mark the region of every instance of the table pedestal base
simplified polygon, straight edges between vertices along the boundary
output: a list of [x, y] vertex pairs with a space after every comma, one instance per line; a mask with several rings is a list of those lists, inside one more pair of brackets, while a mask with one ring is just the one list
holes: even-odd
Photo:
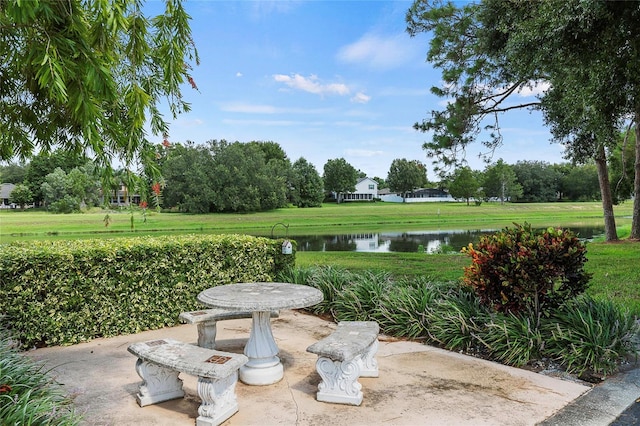
[[277, 364], [269, 367], [253, 367], [245, 365], [240, 368], [239, 377], [242, 382], [248, 385], [270, 385], [279, 382], [283, 377], [283, 366], [279, 361]]
[[244, 353], [249, 359], [248, 363], [240, 368], [239, 377], [242, 382], [249, 385], [268, 385], [273, 384], [279, 381], [283, 378], [283, 366], [277, 354], [279, 350], [272, 334], [270, 322], [271, 311], [254, 311], [252, 318], [252, 326], [249, 339], [245, 347]]

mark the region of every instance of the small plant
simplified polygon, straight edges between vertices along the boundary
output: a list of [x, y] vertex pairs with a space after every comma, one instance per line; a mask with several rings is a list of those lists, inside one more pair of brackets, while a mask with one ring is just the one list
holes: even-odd
[[585, 291], [591, 275], [585, 272], [583, 268], [586, 261], [586, 247], [572, 231], [550, 228], [541, 232], [535, 232], [528, 223], [523, 225], [515, 224], [515, 228], [506, 228], [494, 234], [481, 237], [476, 248], [471, 244], [462, 251], [472, 257], [472, 264], [464, 269], [464, 282], [475, 289], [482, 302], [497, 311], [505, 313], [533, 312], [536, 316], [536, 328], [539, 324], [541, 315], [548, 312]]
[[486, 307], [481, 304], [477, 296], [469, 288], [457, 288], [444, 295], [433, 303], [428, 315], [429, 323], [428, 333], [431, 339], [447, 349], [455, 351], [471, 351], [478, 343], [478, 336], [484, 328], [490, 317], [490, 313]]
[[386, 273], [367, 272], [353, 276], [354, 279], [350, 285], [344, 287], [338, 293], [334, 303], [334, 316], [337, 321], [361, 321], [376, 320], [380, 311], [380, 301], [385, 294], [393, 291], [390, 275]]
[[556, 312], [544, 327], [546, 335], [550, 336], [548, 340], [547, 349], [550, 355], [564, 364], [568, 371], [573, 373], [582, 374], [586, 372], [606, 375], [616, 371], [619, 362], [627, 356], [635, 353], [632, 337], [640, 331], [634, 317], [627, 312], [620, 310], [613, 302], [605, 300], [597, 300], [587, 297], [582, 297], [568, 303]]
[[5, 331], [0, 330], [0, 425], [53, 425], [68, 426], [80, 424], [80, 417], [73, 413], [72, 402], [52, 380], [42, 368], [44, 367], [18, 352], [13, 342], [6, 335]]
[[521, 367], [535, 359], [540, 359], [545, 346], [545, 339], [537, 325], [537, 318], [533, 315], [527, 315], [522, 312], [518, 315], [510, 313], [496, 315], [485, 326], [479, 338], [493, 359], [498, 360], [504, 364]]

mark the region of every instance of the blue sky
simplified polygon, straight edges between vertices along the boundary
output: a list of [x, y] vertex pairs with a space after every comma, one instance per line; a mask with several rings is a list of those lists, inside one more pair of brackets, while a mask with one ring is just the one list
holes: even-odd
[[[432, 109], [440, 109], [442, 100], [430, 94], [429, 87], [439, 84], [440, 74], [427, 63], [428, 37], [425, 33], [412, 39], [406, 32], [405, 17], [411, 1], [188, 1], [184, 4], [192, 18], [193, 37], [202, 62], [192, 73], [200, 92], [184, 87], [185, 99], [192, 104], [192, 110], [171, 123], [170, 141], [203, 143], [212, 139], [246, 142], [254, 140], [278, 142], [293, 162], [302, 156], [313, 164], [321, 175], [327, 160], [342, 157], [369, 176], [386, 178], [391, 162], [397, 158], [423, 161], [427, 166], [429, 177], [434, 178], [433, 167], [421, 145], [431, 136], [412, 129], [412, 125], [426, 117]], [[549, 143], [549, 133], [542, 125], [541, 115], [523, 112], [502, 116], [501, 121], [505, 144], [494, 155], [512, 165], [519, 160], [539, 160], [555, 163], [563, 162], [561, 146]], [[467, 149], [467, 158], [472, 169], [483, 169], [485, 165], [476, 158], [482, 147], [476, 143]]]

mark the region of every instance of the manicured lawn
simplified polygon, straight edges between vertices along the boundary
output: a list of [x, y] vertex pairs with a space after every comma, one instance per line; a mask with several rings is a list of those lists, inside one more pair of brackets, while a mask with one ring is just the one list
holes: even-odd
[[[41, 211], [16, 211], [0, 210], [0, 243], [18, 239], [72, 238], [98, 238], [136, 235], [197, 232], [218, 233], [246, 233], [265, 235], [283, 236], [286, 231], [285, 225], [291, 235], [309, 235], [366, 232], [453, 229], [495, 229], [526, 221], [535, 226], [559, 226], [600, 225], [604, 222], [600, 203], [561, 203], [515, 204], [484, 203], [480, 206], [468, 206], [464, 203], [379, 203], [360, 204], [326, 204], [321, 208], [290, 208], [258, 213], [193, 215], [147, 212], [146, 221], [139, 209], [133, 212], [133, 232], [131, 228], [131, 213], [127, 210], [106, 212], [99, 210], [81, 214], [62, 214], [56, 215]], [[632, 204], [626, 203], [615, 207], [618, 226], [630, 223]], [[109, 226], [105, 226], [105, 217], [108, 213], [110, 220]]]
[[[279, 236], [301, 234], [376, 232], [388, 230], [406, 230], [497, 229], [517, 223], [530, 222], [534, 227], [555, 226], [603, 225], [601, 203], [561, 203], [515, 204], [484, 203], [480, 206], [467, 206], [463, 203], [423, 203], [415, 204], [369, 203], [365, 204], [326, 204], [321, 208], [303, 209], [291, 208], [259, 213], [194, 215], [148, 212], [145, 220], [139, 209], [133, 212], [135, 230], [131, 231], [131, 215], [129, 211], [96, 211], [80, 214], [56, 215], [41, 211], [0, 211], [0, 244], [16, 240], [70, 238], [106, 238], [137, 235], [156, 235], [172, 233], [244, 233]], [[298, 266], [333, 265], [356, 271], [368, 270], [385, 271], [399, 275], [418, 275], [431, 277], [435, 280], [457, 280], [463, 275], [463, 268], [471, 262], [464, 255], [428, 255], [416, 253], [297, 252]], [[640, 243], [623, 241], [615, 244], [589, 243], [586, 269], [594, 274], [588, 293], [600, 298], [611, 298], [640, 316]], [[616, 219], [621, 239], [627, 235], [631, 220], [632, 204], [626, 203], [615, 207]], [[111, 219], [109, 226], [105, 227], [104, 218], [107, 213]]]

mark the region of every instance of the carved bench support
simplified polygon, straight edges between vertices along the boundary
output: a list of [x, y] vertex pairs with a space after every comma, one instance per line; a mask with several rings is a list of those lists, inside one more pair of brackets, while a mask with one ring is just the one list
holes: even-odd
[[316, 368], [323, 381], [318, 385], [317, 400], [319, 401], [355, 405], [360, 405], [363, 399], [362, 386], [358, 381], [358, 377], [378, 377], [378, 366], [375, 356], [378, 349], [378, 342], [377, 338], [379, 327], [376, 322], [345, 321], [339, 323], [336, 330], [330, 335], [308, 347], [307, 351], [318, 355]]
[[323, 381], [318, 385], [317, 400], [325, 402], [338, 403], [354, 405], [360, 405], [363, 398], [362, 388], [361, 384], [357, 381], [359, 376], [359, 367], [356, 360], [344, 361], [334, 361], [329, 358], [319, 356], [316, 365], [317, 370]]

